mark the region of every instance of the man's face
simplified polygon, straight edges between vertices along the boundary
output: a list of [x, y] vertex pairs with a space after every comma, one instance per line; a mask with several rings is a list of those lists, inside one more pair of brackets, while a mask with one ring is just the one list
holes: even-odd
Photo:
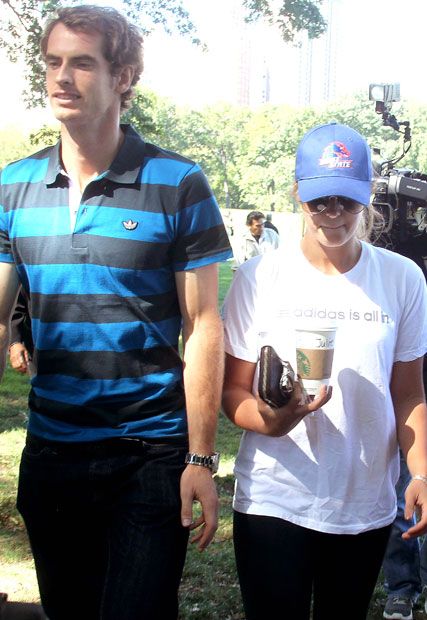
[[109, 64], [104, 57], [102, 51], [102, 35], [96, 32], [86, 33], [70, 30], [60, 22], [53, 29], [49, 37], [46, 52], [46, 82], [49, 99], [55, 117], [64, 124], [82, 124], [93, 123], [109, 114], [114, 118], [120, 111], [120, 77], [112, 76]]
[[264, 222], [265, 220], [261, 218], [262, 219], [253, 219], [251, 224], [249, 225], [249, 229], [251, 233], [254, 237], [260, 237], [264, 229]]

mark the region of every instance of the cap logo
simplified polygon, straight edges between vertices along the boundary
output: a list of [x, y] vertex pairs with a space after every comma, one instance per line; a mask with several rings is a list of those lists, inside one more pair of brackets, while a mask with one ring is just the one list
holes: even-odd
[[123, 221], [122, 223], [125, 229], [128, 230], [134, 230], [137, 228], [138, 224], [138, 222], [135, 222], [130, 219], [127, 221]]
[[319, 165], [332, 169], [337, 168], [352, 168], [353, 161], [350, 159], [351, 153], [342, 142], [335, 141], [328, 144], [323, 151], [322, 155], [319, 160]]

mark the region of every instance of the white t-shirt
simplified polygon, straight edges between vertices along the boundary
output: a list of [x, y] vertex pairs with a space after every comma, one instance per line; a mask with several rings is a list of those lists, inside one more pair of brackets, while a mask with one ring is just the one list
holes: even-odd
[[248, 431], [244, 431], [235, 466], [236, 483], [234, 507], [239, 512], [278, 517], [311, 529], [325, 532], [354, 534], [390, 524], [395, 518], [395, 487], [399, 472], [399, 464], [395, 420], [389, 386], [393, 364], [397, 361], [412, 361], [427, 351], [427, 307], [425, 278], [416, 264], [401, 255], [363, 243], [361, 256], [355, 267], [345, 274], [327, 275], [313, 267], [299, 250], [282, 248], [247, 262], [237, 272], [224, 305], [226, 351], [237, 358], [257, 363], [261, 344], [272, 344], [283, 358], [295, 365], [295, 345], [294, 326], [308, 321], [338, 326], [330, 385], [334, 386], [332, 398], [323, 408], [307, 416], [286, 436], [275, 438]]

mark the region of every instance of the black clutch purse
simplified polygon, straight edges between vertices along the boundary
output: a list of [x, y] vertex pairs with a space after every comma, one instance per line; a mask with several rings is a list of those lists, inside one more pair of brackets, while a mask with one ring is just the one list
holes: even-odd
[[274, 408], [282, 407], [288, 403], [292, 395], [294, 387], [295, 374], [289, 362], [283, 360], [278, 356], [273, 347], [268, 345], [261, 348], [260, 356], [258, 390], [260, 397], [269, 405]]

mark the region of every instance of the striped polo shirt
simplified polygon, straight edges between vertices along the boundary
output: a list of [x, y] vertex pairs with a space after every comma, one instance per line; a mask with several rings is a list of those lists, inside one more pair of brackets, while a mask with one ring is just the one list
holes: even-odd
[[123, 126], [125, 140], [111, 168], [86, 185], [72, 232], [70, 226], [69, 201], [69, 180], [62, 170], [60, 158], [60, 143], [7, 166], [0, 176], [0, 262], [15, 262], [23, 288], [30, 294], [36, 371], [29, 397], [29, 430], [35, 434], [56, 441], [90, 441], [119, 436], [158, 438], [186, 436], [187, 430], [181, 358], [177, 350], [182, 321], [175, 283], [175, 272], [199, 267], [231, 258], [231, 250], [216, 200], [200, 167], [188, 159], [145, 142], [130, 126]]

